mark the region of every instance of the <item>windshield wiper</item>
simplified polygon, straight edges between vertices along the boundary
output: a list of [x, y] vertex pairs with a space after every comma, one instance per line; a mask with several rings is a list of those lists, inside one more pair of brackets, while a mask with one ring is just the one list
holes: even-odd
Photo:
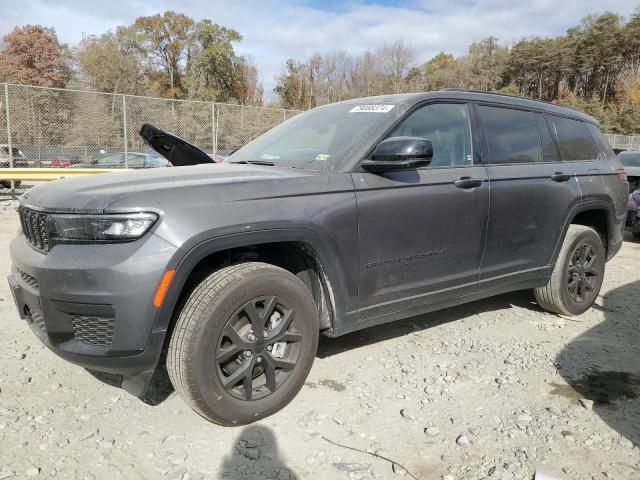
[[273, 162], [261, 160], [243, 160], [241, 161], [235, 161], [229, 162], [227, 163], [236, 164], [250, 164], [255, 165], [272, 166], [276, 166]]

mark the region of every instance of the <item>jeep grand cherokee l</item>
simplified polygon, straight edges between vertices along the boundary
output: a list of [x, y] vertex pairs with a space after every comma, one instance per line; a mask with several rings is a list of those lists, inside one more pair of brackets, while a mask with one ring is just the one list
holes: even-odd
[[34, 188], [21, 197], [19, 211], [23, 229], [10, 245], [13, 270], [9, 279], [19, 312], [42, 342], [61, 357], [90, 369], [123, 375], [122, 387], [142, 397], [154, 372], [164, 361], [175, 390], [202, 416], [221, 425], [238, 425], [256, 421], [281, 409], [299, 392], [312, 365], [320, 334], [333, 336], [514, 290], [533, 289], [539, 305], [550, 312], [575, 316], [589, 309], [600, 291], [606, 263], [621, 247], [628, 192], [624, 171], [593, 118], [567, 108], [522, 98], [463, 91], [443, 91], [356, 99], [317, 108], [286, 121], [217, 164], [193, 146], [148, 125], [141, 132], [146, 141], [174, 165], [209, 162], [198, 165], [67, 179]]

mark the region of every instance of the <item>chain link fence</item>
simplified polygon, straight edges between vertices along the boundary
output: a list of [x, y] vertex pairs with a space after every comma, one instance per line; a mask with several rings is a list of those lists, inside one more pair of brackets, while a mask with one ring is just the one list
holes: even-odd
[[640, 150], [640, 135], [628, 135], [610, 134], [606, 134], [605, 136], [609, 142], [612, 148], [616, 149], [631, 150]]
[[163, 166], [167, 163], [148, 148], [138, 133], [143, 124], [148, 123], [174, 134], [197, 146], [215, 158], [224, 157], [263, 133], [300, 112], [299, 111], [186, 100], [179, 100], [7, 84], [0, 84], [0, 166], [70, 168], [77, 167], [124, 168], [142, 168]]

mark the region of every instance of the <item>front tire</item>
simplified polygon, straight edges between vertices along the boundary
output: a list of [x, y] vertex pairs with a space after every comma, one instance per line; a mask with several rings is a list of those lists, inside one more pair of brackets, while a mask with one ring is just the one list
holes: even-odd
[[288, 404], [300, 390], [311, 368], [317, 349], [319, 330], [318, 312], [312, 296], [307, 288], [296, 276], [285, 270], [265, 263], [249, 262], [226, 267], [209, 275], [191, 293], [180, 313], [170, 340], [167, 358], [167, 370], [174, 387], [193, 409], [208, 420], [224, 426], [243, 425], [257, 421], [276, 412]]
[[606, 253], [602, 240], [595, 230], [589, 227], [581, 225], [570, 225], [566, 235], [551, 276], [547, 284], [534, 290], [535, 297], [539, 305], [549, 312], [571, 316], [578, 315], [589, 309], [599, 294], [603, 279], [605, 269]]

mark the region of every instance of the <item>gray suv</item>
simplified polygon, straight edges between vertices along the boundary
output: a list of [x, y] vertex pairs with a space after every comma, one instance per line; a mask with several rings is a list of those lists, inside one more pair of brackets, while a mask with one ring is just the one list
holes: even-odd
[[143, 398], [155, 373], [166, 367], [173, 386], [197, 413], [218, 424], [239, 425], [256, 421], [281, 409], [297, 394], [312, 366], [320, 333], [330, 337], [514, 290], [533, 289], [540, 307], [559, 314], [578, 315], [590, 308], [601, 288], [606, 262], [621, 248], [628, 192], [625, 173], [594, 119], [571, 109], [516, 97], [457, 90], [356, 99], [321, 107], [293, 117], [217, 164], [194, 146], [146, 124], [140, 134], [173, 165], [196, 165], [66, 179], [33, 188], [21, 197], [19, 211], [23, 231], [11, 243], [12, 272], [9, 280], [19, 312], [42, 342], [58, 355], [85, 368], [122, 375], [122, 388]]

